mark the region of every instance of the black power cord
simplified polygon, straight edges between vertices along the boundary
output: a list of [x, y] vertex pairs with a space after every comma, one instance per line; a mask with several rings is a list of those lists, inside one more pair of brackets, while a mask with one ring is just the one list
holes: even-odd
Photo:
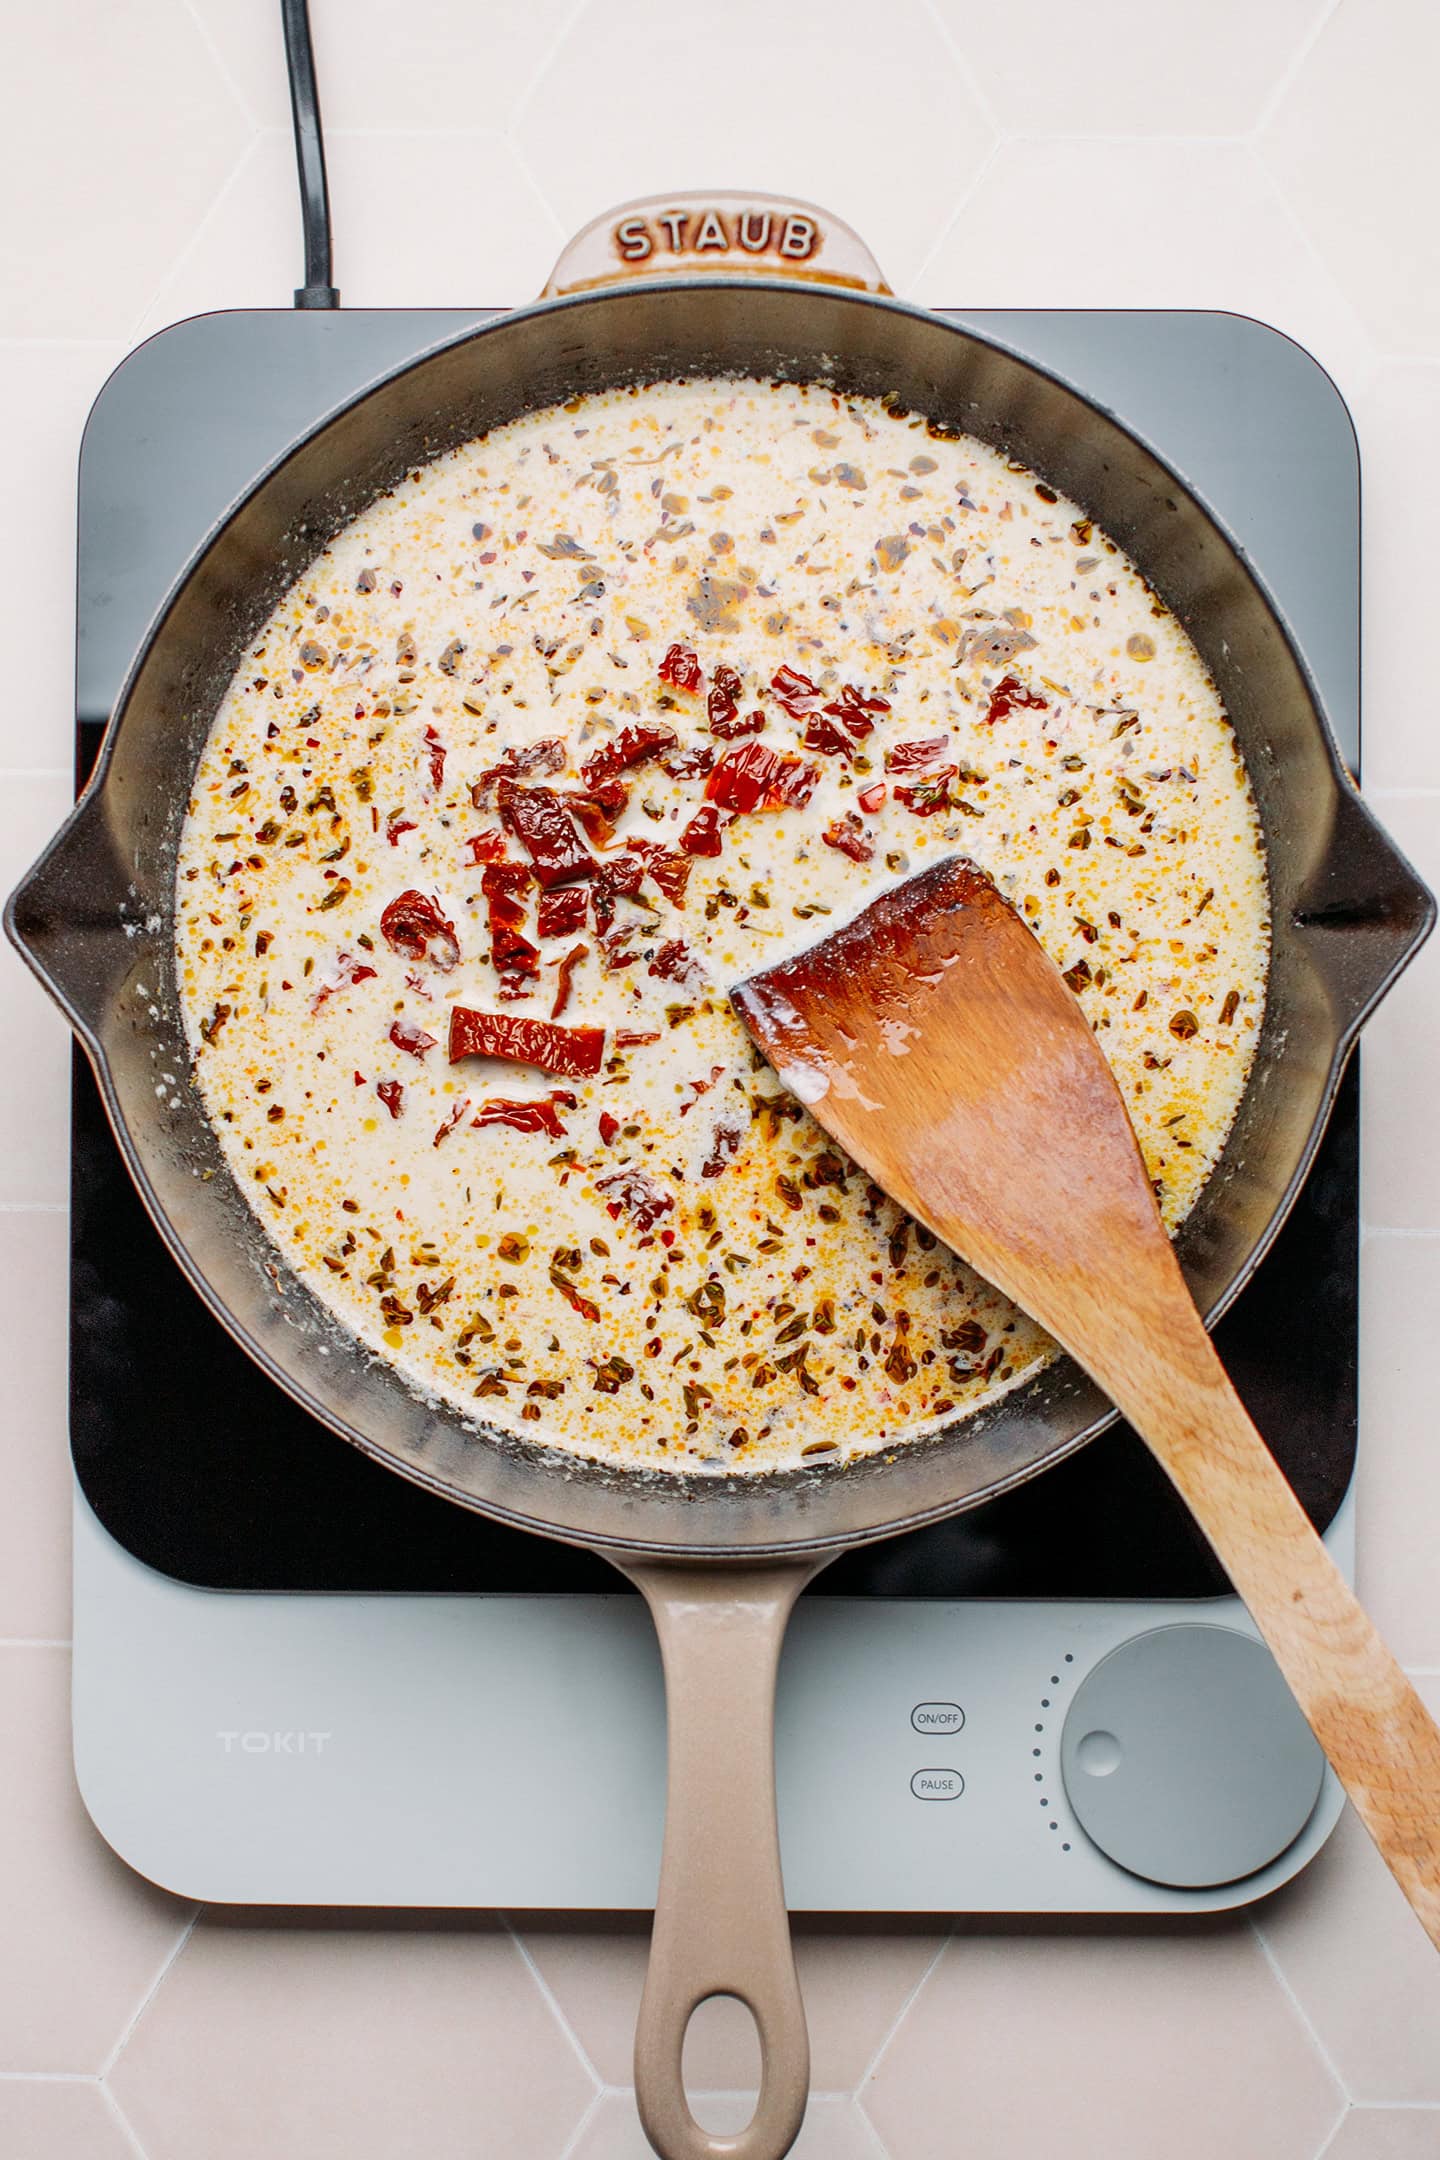
[[339, 308], [339, 292], [333, 284], [330, 214], [323, 137], [307, 0], [280, 0], [292, 109], [304, 235], [305, 285], [294, 293], [295, 308], [314, 310]]

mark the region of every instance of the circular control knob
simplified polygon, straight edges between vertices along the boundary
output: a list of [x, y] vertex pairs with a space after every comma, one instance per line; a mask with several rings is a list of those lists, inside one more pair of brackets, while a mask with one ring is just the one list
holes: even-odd
[[1061, 1768], [1068, 1799], [1087, 1835], [1108, 1857], [1135, 1875], [1168, 1886], [1198, 1888], [1232, 1883], [1267, 1865], [1293, 1842], [1315, 1808], [1325, 1760], [1266, 1647], [1231, 1628], [1177, 1623], [1134, 1637], [1106, 1656], [1080, 1684], [1066, 1717], [1061, 1740]]

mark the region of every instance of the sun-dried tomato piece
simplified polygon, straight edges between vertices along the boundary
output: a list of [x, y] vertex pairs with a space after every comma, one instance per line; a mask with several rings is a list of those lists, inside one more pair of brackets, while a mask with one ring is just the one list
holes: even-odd
[[886, 751], [884, 762], [887, 771], [902, 773], [920, 772], [941, 762], [948, 747], [949, 735], [944, 733], [928, 738], [898, 743]]
[[848, 811], [824, 829], [822, 837], [824, 843], [858, 863], [867, 863], [873, 858], [874, 844], [861, 819], [854, 811]]
[[652, 1044], [660, 1040], [658, 1031], [640, 1031], [621, 1029], [616, 1031], [614, 1041], [617, 1051], [627, 1048]]
[[376, 1082], [376, 1094], [385, 1105], [392, 1120], [397, 1119], [402, 1115], [404, 1091], [402, 1084], [392, 1079]]
[[397, 813], [388, 820], [386, 827], [386, 837], [389, 845], [396, 846], [404, 833], [418, 829], [415, 821], [405, 819]]
[[537, 974], [539, 965], [539, 950], [522, 932], [526, 914], [524, 896], [534, 881], [531, 872], [525, 865], [501, 862], [488, 865], [483, 871], [481, 883], [486, 902], [491, 942], [490, 961], [502, 975], [525, 977]]
[[491, 827], [473, 836], [466, 843], [471, 852], [474, 863], [478, 866], [503, 862], [505, 858], [505, 836], [499, 829]]
[[682, 906], [693, 864], [685, 853], [669, 849], [661, 843], [636, 837], [627, 843], [629, 850], [644, 857], [651, 880], [672, 905]]
[[882, 781], [873, 784], [858, 792], [857, 800], [862, 810], [869, 814], [875, 814], [884, 804], [888, 791], [886, 783]]
[[593, 847], [604, 848], [613, 840], [616, 819], [628, 805], [628, 791], [616, 780], [605, 785], [598, 795], [588, 795], [569, 790], [561, 792], [560, 797]]
[[705, 980], [704, 970], [683, 940], [675, 939], [660, 946], [652, 956], [647, 971], [650, 976], [674, 982], [693, 989], [701, 987]]
[[382, 935], [393, 950], [417, 962], [427, 960], [441, 972], [448, 972], [459, 961], [460, 949], [453, 923], [442, 913], [437, 899], [412, 888], [403, 892], [384, 909], [380, 923]]
[[538, 904], [538, 934], [543, 939], [573, 935], [583, 927], [587, 912], [587, 894], [583, 886], [573, 885], [540, 892]]
[[737, 671], [722, 663], [715, 668], [707, 701], [707, 716], [712, 732], [723, 735], [729, 725], [735, 721], [742, 689], [742, 679]]
[[438, 1148], [459, 1123], [471, 1107], [469, 1099], [463, 1098], [453, 1106], [448, 1116], [437, 1130], [433, 1138], [432, 1146]]
[[814, 715], [808, 720], [802, 739], [805, 748], [827, 755], [839, 755], [849, 761], [853, 751], [852, 741], [835, 721], [822, 715]]
[[334, 963], [335, 973], [333, 979], [323, 982], [311, 1000], [311, 1012], [316, 1013], [330, 996], [341, 990], [376, 977], [377, 971], [373, 966], [358, 962], [347, 952], [337, 952]]
[[615, 780], [618, 775], [675, 748], [679, 739], [674, 730], [664, 724], [637, 724], [623, 726], [610, 740], [582, 764], [581, 773], [586, 789], [592, 794]]
[[712, 804], [703, 805], [680, 833], [680, 847], [692, 856], [718, 857], [722, 851], [723, 833], [733, 820], [733, 813], [727, 815]]
[[708, 778], [705, 792], [707, 801], [739, 813], [806, 804], [819, 776], [819, 768], [789, 754], [773, 751], [753, 741], [725, 754]]
[[607, 1111], [602, 1111], [599, 1116], [598, 1127], [602, 1144], [610, 1146], [620, 1130], [620, 1120]]
[[808, 678], [784, 664], [771, 679], [771, 689], [787, 712], [794, 718], [803, 718], [812, 704], [821, 694], [819, 687]]
[[425, 730], [425, 740], [428, 747], [428, 761], [432, 791], [437, 797], [443, 790], [447, 750], [433, 726], [427, 726]]
[[702, 1178], [711, 1179], [723, 1173], [738, 1150], [742, 1136], [740, 1130], [734, 1126], [722, 1124], [715, 1129], [709, 1149], [701, 1167]]
[[896, 800], [917, 816], [930, 816], [947, 807], [950, 801], [949, 783], [956, 775], [957, 767], [946, 765], [926, 774], [923, 778], [909, 786], [897, 786], [895, 790]]
[[527, 1101], [493, 1098], [481, 1104], [479, 1113], [471, 1122], [476, 1129], [494, 1125], [503, 1125], [517, 1131], [527, 1133], [542, 1132], [553, 1138], [564, 1138], [566, 1130], [551, 1100]]
[[389, 1029], [389, 1040], [397, 1047], [422, 1060], [430, 1048], [435, 1046], [437, 1039], [414, 1024], [403, 1020], [395, 1020]]
[[684, 779], [709, 775], [714, 765], [715, 755], [709, 745], [703, 744], [679, 751], [675, 756], [661, 761], [661, 768], [671, 779]]
[[711, 733], [727, 741], [762, 733], [767, 725], [767, 718], [762, 710], [756, 709], [743, 716], [736, 715], [724, 720], [711, 720]]
[[697, 654], [692, 650], [677, 643], [669, 647], [658, 667], [659, 679], [678, 689], [691, 693], [698, 693], [704, 686], [704, 677]]
[[538, 883], [547, 888], [593, 875], [596, 864], [559, 797], [547, 787], [523, 788], [508, 778], [499, 782], [498, 801], [502, 822], [515, 835], [530, 856]]
[[612, 1220], [626, 1214], [642, 1233], [649, 1231], [675, 1205], [673, 1197], [661, 1189], [639, 1167], [628, 1165], [595, 1181], [597, 1191], [608, 1196], [605, 1203]]
[[632, 925], [600, 934], [597, 939], [601, 952], [603, 965], [607, 972], [616, 972], [639, 962], [641, 953], [627, 950], [636, 933], [637, 925]]
[[986, 724], [994, 724], [1016, 709], [1047, 709], [1047, 701], [1043, 696], [1026, 688], [1015, 675], [1007, 674], [993, 690], [985, 717]]
[[856, 740], [867, 738], [873, 731], [875, 714], [891, 710], [888, 700], [872, 695], [867, 695], [854, 685], [846, 684], [841, 687], [836, 699], [822, 707], [825, 713], [841, 721]]
[[566, 1007], [570, 995], [572, 971], [586, 955], [588, 949], [583, 943], [575, 946], [557, 962], [556, 989], [551, 1012], [552, 1020], [557, 1019]]
[[604, 1051], [605, 1030], [591, 1026], [566, 1027], [525, 1017], [478, 1012], [458, 1005], [451, 1008], [448, 1054], [451, 1063], [470, 1056], [490, 1057], [533, 1066], [562, 1077], [592, 1077], [600, 1070]]
[[567, 762], [566, 746], [562, 738], [547, 738], [527, 746], [506, 751], [500, 763], [484, 771], [472, 788], [472, 799], [476, 808], [488, 808], [492, 791], [501, 779], [518, 780], [548, 776], [563, 771]]

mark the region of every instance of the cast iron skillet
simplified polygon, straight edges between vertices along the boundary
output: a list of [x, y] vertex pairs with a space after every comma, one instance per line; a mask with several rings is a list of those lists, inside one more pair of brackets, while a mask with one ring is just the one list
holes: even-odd
[[[1274, 925], [1268, 1000], [1254, 1070], [1223, 1156], [1177, 1245], [1198, 1306], [1214, 1319], [1252, 1274], [1305, 1178], [1357, 1030], [1432, 927], [1433, 901], [1348, 782], [1301, 658], [1253, 574], [1206, 509], [1156, 455], [1074, 389], [994, 344], [895, 301], [849, 229], [803, 206], [723, 196], [686, 204], [641, 205], [589, 227], [563, 258], [546, 301], [446, 343], [384, 378], [316, 427], [262, 476], [207, 540], [166, 603], [128, 675], [91, 785], [7, 908], [7, 932], [70, 1019], [91, 1059], [122, 1154], [159, 1231], [201, 1297], [258, 1364], [310, 1412], [377, 1460], [467, 1508], [606, 1553], [647, 1595], [664, 1651], [670, 1727], [669, 1805], [655, 1931], [636, 2051], [636, 2087], [647, 2132], [666, 2160], [777, 2160], [803, 2119], [809, 2057], [779, 1878], [771, 1741], [775, 1668], [788, 1611], [804, 1582], [837, 1553], [987, 1500], [1082, 1446], [1114, 1412], [1068, 1360], [982, 1413], [883, 1460], [762, 1476], [631, 1473], [591, 1464], [462, 1421], [422, 1400], [334, 1321], [286, 1267], [235, 1183], [192, 1087], [172, 959], [175, 860], [191, 779], [217, 707], [245, 648], [291, 582], [330, 537], [410, 469], [528, 410], [613, 386], [710, 372], [770, 376], [887, 398], [1008, 452], [1075, 500], [1127, 551], [1192, 635], [1234, 722], [1263, 821]], [[737, 2138], [710, 2137], [689, 2116], [679, 2069], [692, 2008], [716, 1992], [744, 1999], [760, 2028], [764, 2080], [755, 2119]], [[691, 244], [658, 282], [667, 235]]]

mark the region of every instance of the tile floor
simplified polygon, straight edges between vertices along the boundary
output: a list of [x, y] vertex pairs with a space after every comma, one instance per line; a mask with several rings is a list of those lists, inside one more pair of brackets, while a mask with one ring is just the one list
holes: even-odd
[[[1264, 315], [1312, 347], [1352, 404], [1366, 465], [1367, 770], [1377, 807], [1432, 879], [1440, 879], [1440, 736], [1415, 641], [1440, 575], [1431, 489], [1440, 479], [1440, 138], [1433, 115], [1440, 18], [1427, 0], [1096, 0], [1083, 12], [1051, 0], [892, 0], [882, 23], [856, 0], [705, 8], [689, 0], [314, 0], [342, 289], [352, 304], [517, 302], [537, 292], [567, 229], [619, 198], [687, 183], [787, 188], [829, 203], [869, 236], [899, 289], [920, 300], [975, 305], [1214, 305]], [[8, 954], [0, 969], [0, 1305], [8, 1399], [0, 1437], [0, 2157], [21, 2160], [638, 2160], [644, 2149], [625, 2085], [644, 1939], [636, 1922], [199, 1914], [129, 1874], [89, 1830], [68, 1774], [63, 1380], [65, 1047], [60, 1026]], [[1061, 2149], [1087, 2160], [1440, 2160], [1440, 1972], [1361, 1836], [1348, 1821], [1304, 1878], [1253, 1915], [1183, 1930], [1071, 1925], [800, 1926], [818, 2088], [800, 2160], [1035, 2160]], [[0, 882], [8, 888], [62, 811], [68, 757], [74, 460], [87, 403], [124, 349], [167, 322], [219, 305], [284, 305], [299, 269], [278, 11], [268, 0], [59, 0], [10, 15], [0, 137], [0, 373], [14, 514], [0, 531], [9, 690], [0, 708]], [[1440, 1492], [1428, 1357], [1440, 1287], [1440, 1152], [1425, 1121], [1440, 1047], [1440, 947], [1401, 984], [1367, 1045], [1363, 1590], [1440, 1707]], [[690, 2074], [717, 2131], [744, 2119], [744, 2039], [720, 2012], [691, 2040]]]

